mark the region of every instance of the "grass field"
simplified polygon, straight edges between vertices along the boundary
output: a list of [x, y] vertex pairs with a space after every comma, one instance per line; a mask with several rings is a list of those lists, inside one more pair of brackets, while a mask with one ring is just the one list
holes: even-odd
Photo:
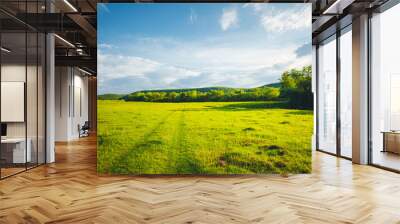
[[98, 171], [102, 173], [123, 174], [213, 174], [292, 173], [307, 173], [311, 171], [311, 139], [313, 124], [313, 118], [312, 111], [302, 110], [280, 109], [281, 104], [270, 102], [213, 102], [191, 103], [164, 103], [134, 102], [98, 100]]

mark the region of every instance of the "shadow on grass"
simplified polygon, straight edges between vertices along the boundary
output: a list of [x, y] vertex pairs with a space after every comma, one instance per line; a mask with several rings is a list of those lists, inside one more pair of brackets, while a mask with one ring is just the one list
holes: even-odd
[[203, 108], [192, 108], [180, 109], [177, 111], [201, 111], [208, 110], [229, 111], [248, 111], [264, 109], [290, 109], [290, 108], [285, 101], [261, 101], [259, 102], [240, 102], [228, 103], [224, 105], [206, 106]]
[[190, 158], [181, 158], [178, 162], [176, 166], [176, 173], [179, 174], [202, 174], [206, 173], [203, 168], [198, 164], [200, 164], [198, 160], [193, 157], [188, 157]]
[[298, 110], [296, 111], [291, 111], [286, 113], [286, 114], [291, 115], [312, 115], [313, 113], [313, 111], [311, 110]]
[[211, 109], [224, 110], [229, 110], [227, 111], [236, 110], [250, 110], [269, 109], [289, 109], [289, 107], [286, 102], [282, 101], [278, 101], [272, 102], [265, 101], [263, 102], [251, 102], [235, 103], [229, 104], [222, 106], [217, 106]]
[[294, 110], [286, 113], [288, 115], [308, 115], [313, 114], [313, 110], [305, 109], [294, 108], [289, 105], [286, 101], [261, 101], [257, 102], [251, 101], [253, 102], [233, 102], [231, 103], [227, 102], [223, 105], [210, 105], [199, 108], [189, 108], [175, 109], [170, 111], [205, 111], [209, 110], [226, 111], [251, 111], [263, 109], [289, 109]]

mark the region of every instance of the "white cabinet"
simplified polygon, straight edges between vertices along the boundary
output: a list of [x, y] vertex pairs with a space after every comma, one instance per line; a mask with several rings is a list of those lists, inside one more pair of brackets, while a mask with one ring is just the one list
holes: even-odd
[[32, 160], [32, 155], [31, 151], [32, 143], [31, 139], [27, 138], [27, 143], [26, 152], [25, 149], [25, 138], [11, 138], [7, 139], [2, 139], [1, 142], [2, 145], [7, 145], [7, 147], [11, 147], [12, 151], [12, 163], [18, 164], [20, 163], [31, 162]]

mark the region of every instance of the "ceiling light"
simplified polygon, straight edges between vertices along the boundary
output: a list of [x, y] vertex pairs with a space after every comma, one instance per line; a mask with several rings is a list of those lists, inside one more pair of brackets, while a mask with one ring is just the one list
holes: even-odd
[[53, 35], [62, 41], [66, 44], [73, 48], [75, 48], [75, 45], [74, 45], [70, 42], [60, 36], [56, 34]]
[[74, 12], [78, 12], [78, 10], [69, 2], [67, 1], [69, 0], [64, 0], [64, 3], [68, 5]]
[[79, 48], [77, 48], [76, 51], [78, 55], [83, 55], [84, 54], [83, 49]]
[[90, 76], [93, 75], [87, 71], [82, 69], [78, 67], [78, 71], [79, 70], [84, 73]]
[[2, 52], [3, 51], [7, 53], [10, 53], [12, 51], [6, 48], [2, 47], [0, 48]]

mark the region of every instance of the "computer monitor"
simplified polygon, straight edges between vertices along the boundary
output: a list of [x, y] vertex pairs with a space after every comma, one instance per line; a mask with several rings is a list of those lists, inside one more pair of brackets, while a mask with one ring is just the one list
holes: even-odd
[[7, 124], [5, 123], [1, 123], [1, 134], [2, 138], [3, 136], [7, 136]]

